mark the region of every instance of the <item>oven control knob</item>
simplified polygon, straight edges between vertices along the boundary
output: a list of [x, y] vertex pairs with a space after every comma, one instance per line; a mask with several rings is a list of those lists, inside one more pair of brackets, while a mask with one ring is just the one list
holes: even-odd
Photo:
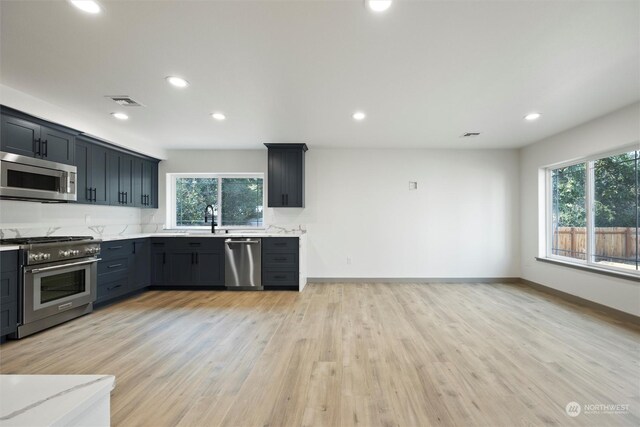
[[70, 252], [72, 256], [76, 256], [79, 255], [79, 250], [70, 250]]
[[68, 257], [70, 255], [70, 251], [66, 250], [61, 250], [59, 253], [60, 256], [63, 257]]
[[42, 254], [42, 259], [45, 260], [49, 260], [51, 258], [51, 254], [47, 253], [42, 253], [41, 256]]

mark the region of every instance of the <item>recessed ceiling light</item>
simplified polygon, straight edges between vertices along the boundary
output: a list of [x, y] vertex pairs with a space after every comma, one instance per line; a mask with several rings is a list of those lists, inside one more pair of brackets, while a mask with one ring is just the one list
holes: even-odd
[[392, 0], [366, 0], [366, 2], [370, 10], [374, 12], [383, 12], [387, 10], [391, 6], [392, 2]]
[[538, 119], [541, 117], [541, 113], [535, 112], [533, 112], [528, 114], [523, 118], [528, 121], [533, 121]]
[[121, 120], [126, 120], [130, 117], [126, 114], [121, 112], [113, 112], [115, 113], [111, 113], [114, 118]]
[[360, 111], [353, 113], [352, 118], [357, 121], [361, 121], [365, 119], [366, 118], [366, 114], [363, 112]]
[[212, 118], [216, 119], [214, 120], [222, 121], [226, 119], [226, 118], [225, 114], [218, 112], [211, 114]]
[[91, 0], [69, 0], [74, 6], [83, 11], [92, 14], [96, 14], [100, 12], [101, 8], [99, 4], [95, 1]]
[[181, 88], [187, 87], [189, 84], [185, 79], [175, 76], [169, 76], [165, 78], [168, 82], [174, 86]]

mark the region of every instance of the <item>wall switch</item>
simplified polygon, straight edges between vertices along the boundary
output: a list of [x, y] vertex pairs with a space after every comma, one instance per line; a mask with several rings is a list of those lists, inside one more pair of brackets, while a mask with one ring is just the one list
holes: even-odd
[[347, 257], [346, 261], [347, 265], [351, 265], [352, 261], [351, 257]]
[[417, 190], [417, 181], [409, 181], [409, 190]]

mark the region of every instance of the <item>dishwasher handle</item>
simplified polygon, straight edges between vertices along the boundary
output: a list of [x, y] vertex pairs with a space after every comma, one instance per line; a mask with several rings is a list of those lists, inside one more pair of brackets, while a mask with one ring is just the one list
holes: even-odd
[[227, 244], [258, 244], [262, 242], [259, 240], [238, 240], [226, 239], [225, 242]]

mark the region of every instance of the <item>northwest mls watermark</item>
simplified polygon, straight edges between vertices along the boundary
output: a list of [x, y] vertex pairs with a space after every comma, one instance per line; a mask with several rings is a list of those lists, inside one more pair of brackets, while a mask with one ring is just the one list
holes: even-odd
[[566, 414], [571, 417], [576, 417], [580, 415], [624, 415], [629, 413], [629, 404], [608, 404], [598, 403], [580, 404], [576, 402], [570, 402], [566, 405], [565, 410]]

